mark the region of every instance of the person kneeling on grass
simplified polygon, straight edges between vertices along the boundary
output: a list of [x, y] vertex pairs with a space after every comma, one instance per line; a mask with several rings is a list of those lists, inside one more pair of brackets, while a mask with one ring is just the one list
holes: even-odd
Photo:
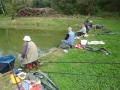
[[76, 32], [75, 35], [77, 39], [79, 39], [81, 35], [85, 35], [86, 33], [86, 29], [85, 24], [83, 24], [81, 25], [82, 29]]
[[64, 40], [61, 40], [62, 44], [62, 48], [63, 48], [65, 52], [66, 50], [66, 45], [67, 43], [70, 47], [71, 49], [74, 43], [74, 39], [75, 33], [73, 32], [71, 27], [68, 28], [68, 34], [67, 32], [66, 36]]

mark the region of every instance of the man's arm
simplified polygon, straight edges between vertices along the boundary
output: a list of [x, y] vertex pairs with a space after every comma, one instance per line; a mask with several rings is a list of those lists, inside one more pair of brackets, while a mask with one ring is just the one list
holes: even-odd
[[65, 40], [67, 40], [69, 38], [69, 34], [66, 34]]
[[82, 28], [82, 29], [77, 32], [83, 32], [84, 30], [84, 28]]
[[24, 58], [25, 58], [25, 55], [27, 51], [28, 46], [28, 42], [26, 42], [23, 46], [22, 53], [21, 57]]

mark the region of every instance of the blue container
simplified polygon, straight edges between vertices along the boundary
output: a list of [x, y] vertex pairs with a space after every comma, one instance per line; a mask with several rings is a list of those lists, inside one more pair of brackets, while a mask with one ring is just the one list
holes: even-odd
[[15, 57], [12, 55], [6, 55], [8, 56], [0, 57], [0, 73], [5, 73], [13, 69], [14, 67]]

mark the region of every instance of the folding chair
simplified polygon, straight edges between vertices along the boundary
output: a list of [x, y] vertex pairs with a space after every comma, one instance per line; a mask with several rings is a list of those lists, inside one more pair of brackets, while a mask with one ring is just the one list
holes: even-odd
[[35, 61], [31, 63], [25, 64], [24, 70], [26, 71], [26, 69], [28, 69], [30, 73], [30, 71], [33, 67], [37, 67], [35, 68], [38, 69], [38, 60]]

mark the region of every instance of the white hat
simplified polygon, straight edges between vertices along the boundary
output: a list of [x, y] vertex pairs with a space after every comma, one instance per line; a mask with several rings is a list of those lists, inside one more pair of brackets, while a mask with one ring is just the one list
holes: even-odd
[[22, 39], [25, 41], [31, 41], [31, 40], [29, 36], [26, 36]]
[[72, 28], [70, 27], [68, 27], [68, 30], [72, 31]]

